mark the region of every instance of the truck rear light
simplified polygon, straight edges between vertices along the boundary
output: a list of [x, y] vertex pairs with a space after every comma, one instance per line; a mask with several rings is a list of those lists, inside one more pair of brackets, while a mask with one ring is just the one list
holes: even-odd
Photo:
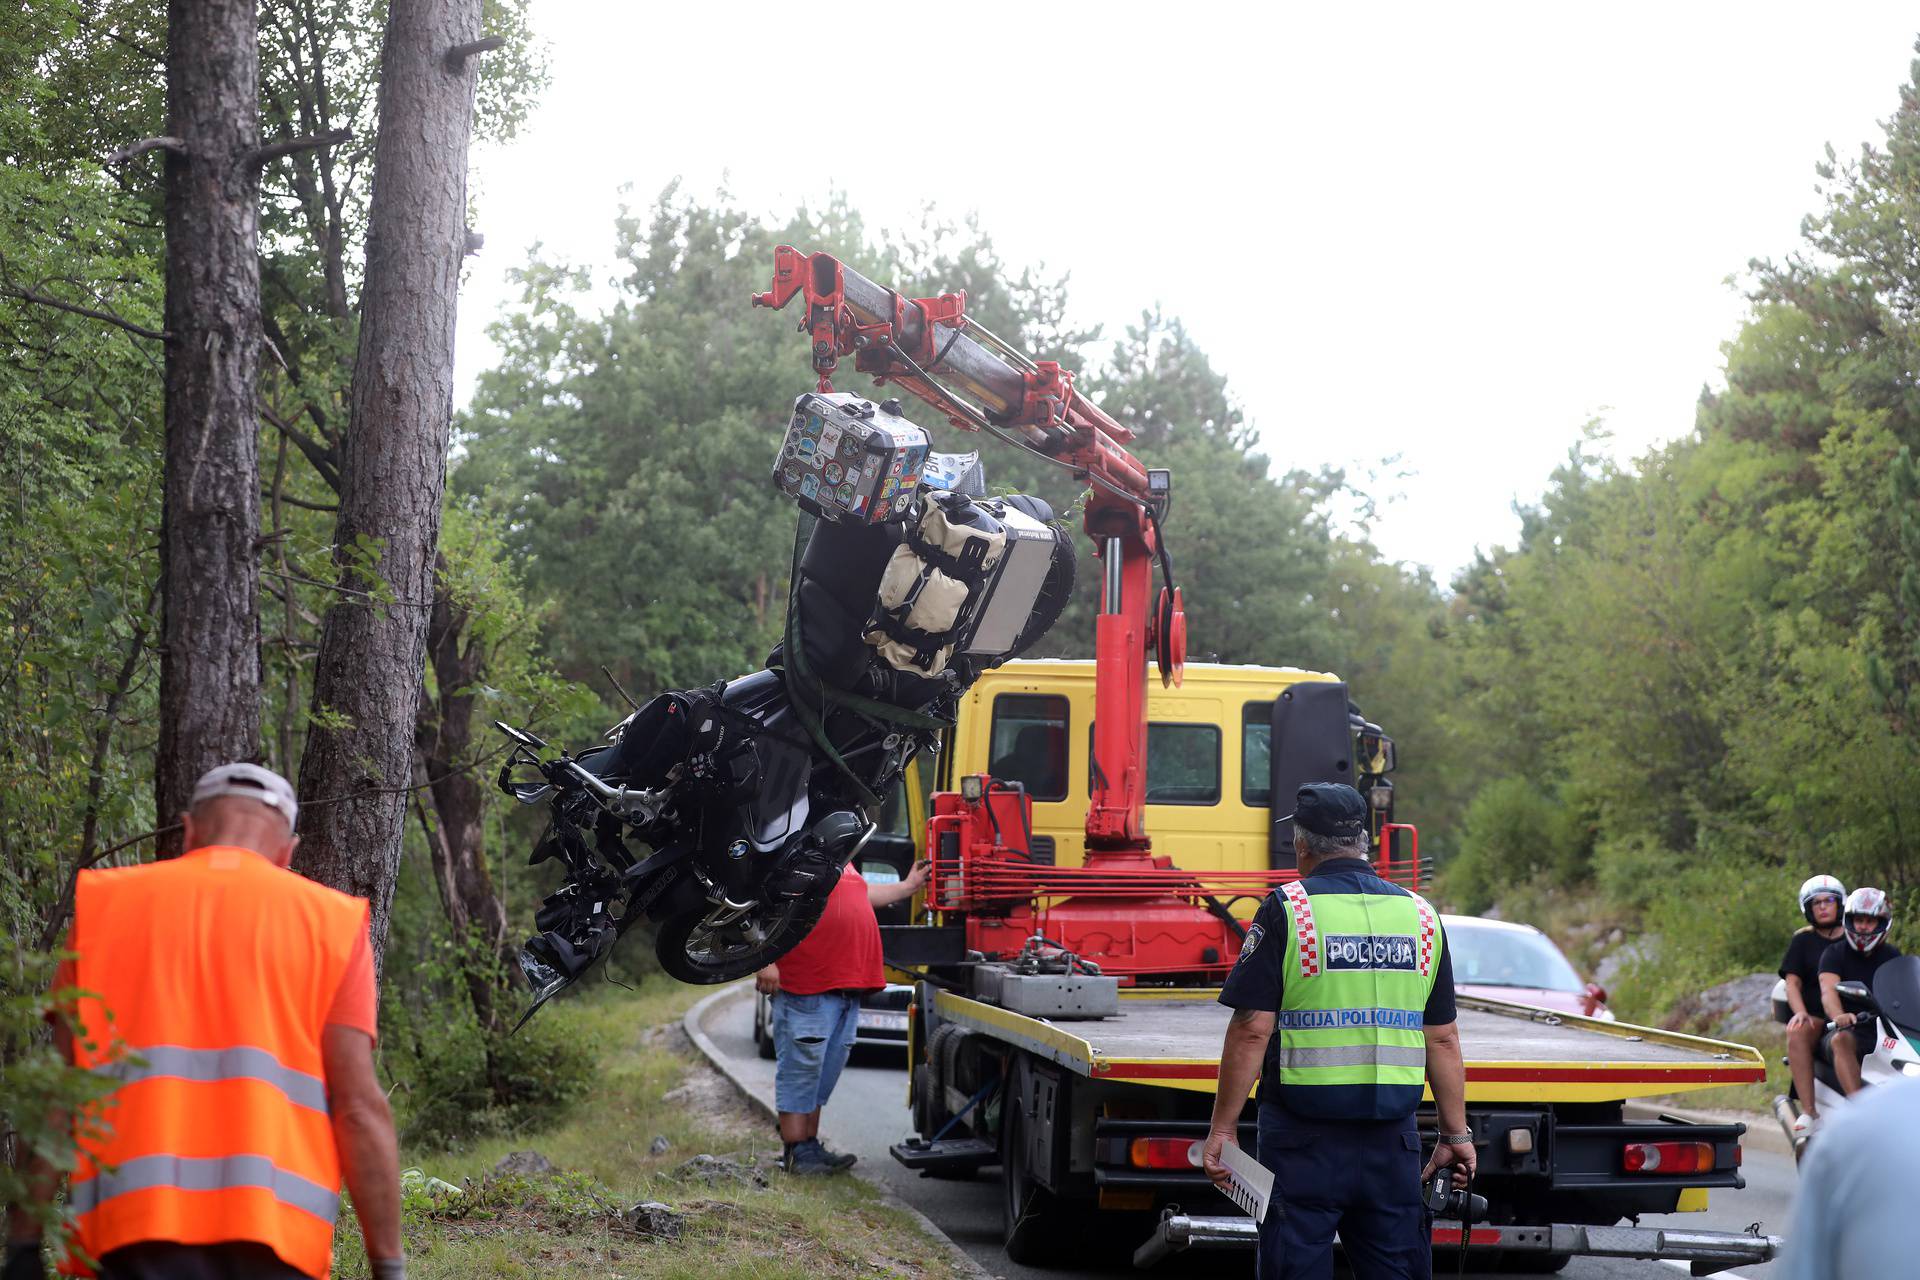
[[1714, 1149], [1711, 1144], [1698, 1142], [1625, 1143], [1622, 1150], [1622, 1166], [1626, 1173], [1682, 1174], [1708, 1172], [1714, 1168]]
[[1203, 1143], [1187, 1138], [1167, 1138], [1144, 1137], [1133, 1139], [1129, 1146], [1129, 1161], [1134, 1167], [1146, 1169], [1184, 1169], [1201, 1167]]
[[1534, 1144], [1534, 1135], [1530, 1129], [1517, 1127], [1508, 1130], [1506, 1143], [1509, 1153], [1513, 1155], [1524, 1155], [1532, 1152]]

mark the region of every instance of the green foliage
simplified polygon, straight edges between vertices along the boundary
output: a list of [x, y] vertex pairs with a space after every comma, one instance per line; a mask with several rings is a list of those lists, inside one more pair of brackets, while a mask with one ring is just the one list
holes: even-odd
[[403, 1111], [407, 1143], [429, 1149], [459, 1148], [482, 1136], [515, 1133], [551, 1125], [589, 1091], [601, 1046], [572, 1034], [566, 1019], [550, 1012], [536, 1018], [515, 1036], [469, 1026], [446, 1030], [425, 1041], [422, 1054], [408, 1069], [409, 1101]]
[[1650, 895], [1642, 925], [1658, 941], [1658, 946], [1644, 949], [1610, 991], [1614, 1009], [1629, 1020], [1657, 1022], [1684, 998], [1731, 978], [1775, 969], [1799, 920], [1791, 914], [1794, 893], [1804, 873], [1799, 867], [1755, 866], [1751, 859], [1734, 856], [1710, 856], [1659, 867], [1658, 891]]
[[1920, 668], [1920, 486], [1911, 461], [1920, 440], [1920, 403], [1911, 376], [1920, 275], [1909, 242], [1920, 208], [1920, 62], [1880, 145], [1821, 165], [1823, 207], [1806, 221], [1804, 254], [1754, 265], [1754, 310], [1726, 349], [1726, 390], [1702, 395], [1693, 435], [1624, 463], [1599, 462], [1577, 446], [1537, 507], [1523, 510], [1519, 546], [1491, 553], [1456, 581], [1444, 643], [1457, 662], [1449, 734], [1485, 771], [1459, 788], [1469, 795], [1460, 850], [1441, 887], [1469, 908], [1528, 898], [1542, 876], [1577, 887], [1637, 921], [1639, 961], [1618, 986], [1615, 1005], [1630, 1015], [1659, 1017], [1679, 997], [1741, 973], [1770, 970], [1794, 927], [1793, 887], [1816, 871], [1889, 889], [1900, 921], [1920, 920], [1920, 727], [1912, 698]]
[[1479, 788], [1466, 810], [1460, 854], [1447, 865], [1443, 887], [1449, 898], [1470, 914], [1481, 912], [1501, 901], [1510, 887], [1540, 877], [1559, 883], [1579, 882], [1587, 875], [1590, 854], [1587, 827], [1582, 814], [1559, 795], [1543, 791], [1535, 779], [1511, 775]]
[[103, 1077], [70, 1066], [56, 1050], [49, 1032], [52, 1019], [72, 1031], [66, 1000], [71, 992], [36, 995], [51, 980], [53, 958], [16, 952], [5, 987], [0, 989], [0, 1084], [0, 1123], [7, 1135], [10, 1159], [0, 1160], [0, 1202], [19, 1209], [56, 1249], [69, 1227], [63, 1205], [41, 1203], [28, 1194], [30, 1172], [38, 1162], [62, 1174], [71, 1173], [76, 1163], [75, 1125], [67, 1118], [78, 1117], [82, 1133], [98, 1132], [90, 1107], [109, 1090]]
[[490, 1136], [509, 1134], [558, 1122], [589, 1087], [603, 1043], [601, 1037], [567, 1005], [545, 1010], [517, 1033], [509, 1031], [518, 1009], [490, 1026], [483, 1023], [470, 996], [473, 982], [483, 983], [504, 1014], [519, 998], [506, 986], [499, 960], [470, 939], [452, 937], [417, 856], [403, 876], [395, 902], [395, 942], [389, 953], [388, 970], [404, 964], [408, 980], [383, 984], [381, 1060], [384, 1070], [402, 1086], [394, 1093], [397, 1116], [406, 1142], [421, 1149], [452, 1150]]

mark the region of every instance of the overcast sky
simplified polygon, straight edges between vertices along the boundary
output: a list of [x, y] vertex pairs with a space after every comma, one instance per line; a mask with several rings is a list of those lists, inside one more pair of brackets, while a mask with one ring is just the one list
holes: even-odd
[[459, 399], [495, 354], [483, 331], [513, 295], [504, 275], [540, 240], [549, 256], [588, 265], [608, 264], [619, 203], [646, 204], [675, 177], [698, 197], [725, 186], [745, 206], [778, 214], [842, 189], [872, 226], [914, 226], [925, 203], [954, 220], [974, 212], [1010, 262], [1070, 272], [1073, 319], [1118, 329], [1153, 302], [1186, 321], [1283, 467], [1339, 465], [1362, 477], [1398, 454], [1373, 537], [1389, 557], [1431, 565], [1443, 580], [1482, 549], [1515, 538], [1514, 500], [1532, 500], [1589, 417], [1604, 416], [1621, 457], [1689, 430], [1700, 386], [1721, 383], [1721, 352], [1746, 306], [1728, 282], [1754, 257], [1787, 254], [1815, 200], [1813, 166], [1829, 141], [1844, 153], [1879, 137], [1907, 74], [1920, 14], [1911, 4], [1398, 6], [1072, 3], [888, 4], [833, 12], [801, 5], [538, 2], [533, 21], [550, 44], [553, 82], [518, 141], [476, 149], [474, 173], [485, 252], [473, 261], [459, 316]]

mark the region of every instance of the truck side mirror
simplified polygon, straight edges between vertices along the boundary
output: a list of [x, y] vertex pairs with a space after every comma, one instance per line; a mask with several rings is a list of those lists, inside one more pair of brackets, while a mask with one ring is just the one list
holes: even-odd
[[1356, 773], [1363, 775], [1384, 775], [1393, 771], [1398, 766], [1394, 741], [1387, 735], [1371, 727], [1361, 732], [1356, 739]]

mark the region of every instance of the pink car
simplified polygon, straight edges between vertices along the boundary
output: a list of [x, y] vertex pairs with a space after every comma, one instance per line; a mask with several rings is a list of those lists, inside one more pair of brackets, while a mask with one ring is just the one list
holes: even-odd
[[1595, 983], [1583, 981], [1548, 936], [1531, 926], [1478, 917], [1442, 915], [1457, 993], [1529, 1005], [1611, 1021], [1615, 1016], [1606, 1009], [1607, 992]]

